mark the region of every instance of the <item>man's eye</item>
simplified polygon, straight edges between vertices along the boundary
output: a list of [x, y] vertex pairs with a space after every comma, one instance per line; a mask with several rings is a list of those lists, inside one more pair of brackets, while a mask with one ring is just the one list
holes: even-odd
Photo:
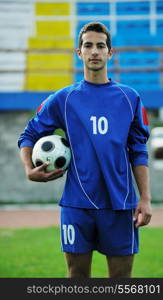
[[99, 45], [98, 48], [105, 48], [105, 45]]
[[88, 44], [85, 45], [86, 48], [90, 48], [92, 46]]

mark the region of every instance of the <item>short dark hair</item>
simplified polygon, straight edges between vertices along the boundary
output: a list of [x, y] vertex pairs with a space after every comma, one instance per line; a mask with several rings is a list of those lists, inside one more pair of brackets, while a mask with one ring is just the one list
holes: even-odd
[[82, 38], [83, 34], [89, 31], [99, 32], [102, 33], [106, 34], [107, 38], [106, 43], [109, 50], [111, 49], [111, 35], [109, 31], [105, 25], [99, 22], [92, 22], [87, 24], [82, 27], [79, 33], [78, 44], [79, 48], [81, 48], [83, 42]]

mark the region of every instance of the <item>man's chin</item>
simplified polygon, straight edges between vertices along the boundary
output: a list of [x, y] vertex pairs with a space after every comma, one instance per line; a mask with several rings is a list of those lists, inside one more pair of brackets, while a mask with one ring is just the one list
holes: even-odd
[[104, 67], [88, 67], [88, 70], [97, 72], [98, 71], [102, 70]]

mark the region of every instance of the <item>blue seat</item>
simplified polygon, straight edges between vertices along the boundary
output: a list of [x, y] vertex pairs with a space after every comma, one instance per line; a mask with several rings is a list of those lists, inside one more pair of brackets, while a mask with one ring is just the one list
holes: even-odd
[[[121, 53], [116, 53], [108, 63], [108, 76], [114, 79], [130, 85], [139, 91], [139, 90], [160, 89], [160, 72], [158, 71], [149, 72], [145, 71], [125, 72], [121, 71], [120, 74], [116, 72], [113, 72], [117, 64], [115, 64], [116, 59], [118, 59], [118, 67], [123, 68], [129, 68], [138, 67], [141, 69], [156, 68], [160, 68], [160, 53], [154, 50], [147, 51], [139, 49], [140, 51], [135, 50]], [[116, 20], [116, 35], [112, 35], [112, 43], [113, 47], [124, 47], [129, 46], [133, 47], [137, 46], [141, 48], [141, 46], [163, 46], [163, 20], [160, 19], [156, 21], [156, 32], [151, 35], [151, 30], [150, 15], [148, 20], [141, 19], [137, 20]], [[86, 23], [96, 20], [92, 16], [98, 16], [96, 21], [100, 21], [100, 17], [111, 14], [109, 1], [107, 2], [89, 2], [81, 1], [76, 4], [77, 15], [82, 16], [90, 16], [90, 19], [85, 21], [77, 21], [76, 34], [76, 47], [78, 44], [77, 38], [80, 30]], [[126, 15], [130, 16], [138, 15], [138, 16], [150, 14], [150, 1], [131, 1], [116, 1], [116, 15], [121, 16]], [[74, 77], [75, 81], [81, 80], [83, 77], [83, 64], [81, 60], [79, 60], [77, 56], [74, 56], [74, 63], [76, 70]], [[156, 1], [156, 10], [158, 14], [163, 14], [163, 1]], [[102, 21], [109, 29], [112, 22], [106, 19], [107, 20]]]
[[109, 15], [109, 3], [103, 2], [97, 3], [99, 2], [80, 2], [76, 4], [76, 9], [77, 15], [98, 15], [96, 16], [103, 15]]
[[121, 72], [120, 79], [121, 77], [121, 82], [123, 82], [125, 84], [129, 85], [138, 90], [160, 89], [159, 78], [159, 73], [157, 72]]
[[156, 10], [157, 14], [163, 14], [163, 1], [159, 0], [161, 1], [156, 1]]
[[125, 52], [119, 53], [119, 58], [120, 66], [123, 67], [135, 67], [133, 66], [140, 67], [159, 67], [159, 53], [156, 51], [144, 51], [146, 50], [135, 53], [137, 52], [134, 51], [130, 52]]
[[139, 2], [133, 3], [135, 2], [131, 2], [127, 1], [129, 2], [118, 2], [117, 5], [117, 14], [120, 15], [132, 15], [139, 14], [137, 15], [144, 14], [149, 14], [150, 10], [149, 2]]

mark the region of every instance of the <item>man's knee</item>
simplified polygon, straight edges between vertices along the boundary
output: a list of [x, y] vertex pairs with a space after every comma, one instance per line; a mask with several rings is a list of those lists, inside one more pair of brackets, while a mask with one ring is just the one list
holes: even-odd
[[81, 278], [90, 277], [91, 269], [92, 254], [91, 253], [85, 254], [81, 254], [65, 253], [66, 260], [68, 269], [68, 277], [73, 278]]
[[71, 278], [86, 278], [90, 276], [90, 273], [88, 269], [80, 266], [72, 265], [68, 267], [68, 277]]
[[119, 256], [111, 257], [107, 257], [109, 272], [111, 278], [118, 278], [123, 277], [130, 278], [132, 273], [132, 269], [133, 265], [134, 255], [127, 255], [125, 256]]

